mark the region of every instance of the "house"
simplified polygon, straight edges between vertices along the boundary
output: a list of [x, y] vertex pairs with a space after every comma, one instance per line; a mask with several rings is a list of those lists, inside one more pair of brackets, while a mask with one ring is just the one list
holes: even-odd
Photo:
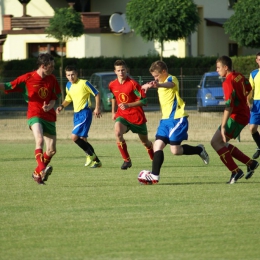
[[[57, 56], [64, 55], [77, 58], [106, 56], [109, 57], [119, 56], [123, 57], [144, 56], [151, 54], [160, 52], [160, 43], [151, 41], [147, 43], [129, 27], [124, 15], [126, 6], [128, 0], [42, 0], [2, 0], [0, 3], [0, 16], [3, 18], [0, 21], [0, 60], [25, 59], [31, 57], [38, 56], [39, 53], [48, 51]], [[225, 34], [222, 25], [234, 12], [231, 5], [232, 0], [195, 0], [201, 20], [198, 30], [185, 40], [165, 42], [164, 47], [163, 56], [168, 57], [174, 55], [178, 57], [193, 56], [244, 55], [255, 54], [257, 50], [240, 47]], [[81, 17], [84, 25], [84, 35], [76, 39], [72, 39], [67, 42], [63, 50], [60, 50], [59, 44], [55, 38], [47, 38], [44, 29], [48, 26], [49, 20], [54, 14], [55, 8], [66, 7], [70, 5], [74, 6], [75, 10], [81, 13]]]

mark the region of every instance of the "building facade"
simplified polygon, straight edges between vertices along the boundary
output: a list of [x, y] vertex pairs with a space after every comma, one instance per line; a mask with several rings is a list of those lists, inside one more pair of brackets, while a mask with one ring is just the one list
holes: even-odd
[[[120, 17], [125, 13], [126, 5], [129, 0], [40, 0], [27, 0], [28, 4], [20, 4], [26, 1], [10, 0], [2, 0], [0, 3], [0, 35], [0, 60], [25, 59], [31, 57], [38, 56], [39, 53], [49, 51], [53, 54], [58, 56], [63, 55], [71, 58], [94, 57], [104, 56], [107, 57], [125, 57], [144, 56], [156, 53], [160, 53], [160, 44], [154, 41], [146, 42], [130, 28], [128, 30], [120, 29], [128, 26], [125, 18]], [[230, 5], [230, 1], [226, 0], [194, 0], [195, 4], [197, 4], [201, 22], [196, 32], [186, 39], [177, 41], [165, 42], [164, 47], [163, 56], [168, 57], [173, 55], [177, 57], [194, 56], [209, 56], [228, 55], [230, 56], [255, 54], [257, 50], [238, 47], [236, 43], [230, 40], [228, 35], [225, 34], [222, 25], [234, 12]], [[60, 50], [59, 44], [55, 38], [47, 38], [44, 29], [48, 25], [48, 21], [54, 14], [56, 8], [66, 7], [73, 4], [70, 2], [74, 2], [74, 7], [81, 15], [84, 26], [84, 34], [77, 39], [73, 38], [67, 42], [63, 50]]]

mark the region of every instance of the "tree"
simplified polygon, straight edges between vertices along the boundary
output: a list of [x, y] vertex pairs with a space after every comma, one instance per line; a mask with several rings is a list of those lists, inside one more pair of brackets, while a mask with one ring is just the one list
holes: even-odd
[[74, 10], [72, 6], [67, 8], [59, 8], [55, 10], [55, 12], [54, 16], [50, 19], [49, 23], [49, 27], [46, 28], [45, 32], [47, 33], [47, 37], [52, 37], [58, 40], [60, 44], [61, 52], [61, 57], [60, 78], [60, 82], [62, 90], [62, 99], [64, 99], [64, 92], [62, 84], [63, 64], [63, 49], [64, 43], [65, 43], [71, 38], [76, 38], [81, 36], [84, 32], [84, 26], [81, 20], [81, 15]]
[[198, 14], [197, 7], [192, 0], [163, 0], [165, 1], [157, 0], [132, 0], [127, 3], [126, 10], [126, 18], [131, 28], [133, 28], [136, 34], [140, 35], [144, 40], [149, 41], [157, 40], [161, 45], [161, 58], [162, 60], [163, 42], [166, 41], [176, 41], [187, 37], [196, 30], [197, 25], [201, 22]]
[[229, 18], [227, 22], [224, 23], [224, 27], [225, 33], [229, 34], [231, 39], [237, 42], [241, 46], [249, 47], [254, 48], [260, 48], [260, 21], [259, 16], [260, 4], [260, 0], [239, 0], [234, 6], [234, 14]]

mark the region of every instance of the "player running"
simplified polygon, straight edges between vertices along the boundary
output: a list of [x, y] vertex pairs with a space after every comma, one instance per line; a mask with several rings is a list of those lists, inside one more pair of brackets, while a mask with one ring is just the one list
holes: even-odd
[[101, 117], [100, 106], [100, 95], [98, 91], [89, 81], [78, 78], [78, 73], [76, 67], [68, 65], [70, 66], [66, 66], [65, 71], [68, 81], [66, 85], [66, 95], [65, 99], [59, 107], [57, 107], [56, 112], [58, 114], [73, 101], [74, 115], [74, 127], [72, 131], [71, 139], [85, 152], [86, 156], [86, 161], [85, 166], [90, 166], [90, 168], [98, 168], [102, 166], [102, 164], [95, 152], [93, 147], [87, 140], [88, 134], [92, 121], [92, 112], [91, 108], [90, 95], [95, 96], [96, 105], [93, 113], [95, 117], [99, 118]]
[[[56, 114], [54, 108], [55, 102], [61, 95], [60, 87], [55, 77], [52, 73], [54, 69], [54, 59], [50, 54], [47, 53], [39, 55], [37, 63], [38, 69], [35, 71], [24, 74], [18, 77], [13, 81], [5, 83], [0, 83], [0, 90], [5, 91], [6, 94], [13, 92], [20, 92], [23, 94], [24, 98], [28, 104], [28, 108], [27, 115], [29, 128], [31, 129], [35, 139], [35, 149], [34, 153], [37, 164], [32, 176], [35, 181], [39, 184], [43, 184], [47, 180], [53, 169], [52, 166], [48, 165], [52, 158], [56, 152], [56, 127], [55, 123], [56, 119]], [[43, 154], [44, 141], [46, 145], [46, 150]]]
[[127, 74], [127, 68], [126, 63], [122, 60], [117, 60], [114, 64], [114, 70], [118, 78], [109, 83], [109, 88], [113, 95], [112, 104], [112, 119], [115, 120], [114, 130], [116, 138], [117, 145], [122, 157], [124, 161], [121, 167], [122, 170], [126, 170], [132, 166], [132, 162], [129, 154], [127, 148], [126, 142], [123, 136], [126, 133], [130, 130], [134, 133], [138, 134], [141, 141], [146, 148], [148, 153], [151, 160], [153, 160], [153, 147], [152, 143], [148, 138], [148, 133], [146, 123], [147, 122], [142, 106], [145, 106], [147, 103], [147, 99], [145, 93], [141, 90], [141, 86], [134, 80], [130, 78]]
[[159, 100], [162, 112], [162, 117], [156, 135], [156, 140], [154, 143], [154, 158], [152, 164], [152, 172], [149, 172], [138, 177], [138, 181], [143, 184], [158, 184], [160, 172], [164, 159], [164, 155], [163, 150], [167, 144], [170, 144], [171, 153], [175, 155], [196, 155], [200, 156], [205, 164], [209, 164], [209, 157], [203, 145], [193, 146], [186, 144], [181, 145], [181, 142], [188, 139], [188, 114], [184, 111], [185, 104], [179, 94], [179, 83], [176, 77], [169, 75], [167, 65], [162, 61], [155, 61], [151, 66], [149, 70], [155, 80], [143, 85], [142, 88], [146, 91], [151, 88], [157, 88], [158, 92]]
[[236, 147], [229, 143], [228, 143], [230, 139], [236, 139], [244, 127], [249, 123], [250, 113], [249, 107], [247, 101], [247, 97], [252, 89], [252, 88], [248, 80], [241, 74], [232, 70], [232, 61], [230, 57], [226, 56], [222, 56], [216, 60], [216, 69], [219, 75], [226, 78], [223, 84], [224, 97], [226, 102], [226, 106], [223, 113], [222, 122], [220, 126], [215, 133], [211, 141], [211, 145], [218, 154], [221, 160], [231, 173], [230, 180], [226, 183], [233, 184], [239, 179], [243, 177], [244, 175], [243, 171], [237, 165], [233, 158], [234, 158], [247, 166], [247, 174], [245, 178], [250, 179], [259, 164], [256, 160], [252, 160]]

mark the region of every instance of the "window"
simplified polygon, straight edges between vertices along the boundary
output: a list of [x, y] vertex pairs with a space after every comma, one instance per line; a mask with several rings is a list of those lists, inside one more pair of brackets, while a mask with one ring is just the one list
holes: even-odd
[[232, 57], [233, 56], [237, 56], [238, 54], [238, 44], [234, 43], [229, 43], [229, 56]]
[[228, 8], [231, 9], [233, 8], [234, 4], [238, 2], [238, 0], [228, 0]]
[[44, 53], [49, 52], [52, 56], [56, 57], [60, 57], [61, 55], [66, 56], [66, 46], [63, 46], [63, 50], [61, 53], [60, 44], [58, 43], [28, 43], [28, 56], [29, 58], [36, 57], [41, 53]]

